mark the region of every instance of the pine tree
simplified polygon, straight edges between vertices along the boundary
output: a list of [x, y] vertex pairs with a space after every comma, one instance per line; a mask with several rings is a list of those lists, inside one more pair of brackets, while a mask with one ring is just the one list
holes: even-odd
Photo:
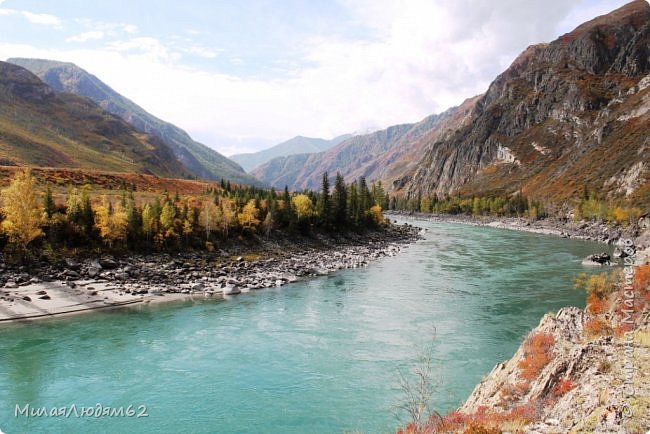
[[45, 216], [48, 220], [51, 219], [55, 211], [55, 204], [53, 198], [51, 189], [48, 184], [45, 194], [43, 202], [44, 212]]
[[343, 176], [337, 172], [333, 196], [334, 216], [334, 222], [337, 228], [341, 229], [345, 226], [347, 218], [347, 192]]
[[40, 225], [42, 221], [43, 211], [40, 206], [39, 202], [35, 189], [35, 180], [31, 174], [31, 170], [27, 169], [17, 173], [8, 187], [2, 191], [2, 211], [5, 217], [1, 225], [2, 230], [6, 233], [10, 241], [25, 250], [28, 244], [35, 239], [43, 235]]
[[329, 226], [331, 218], [331, 212], [329, 186], [328, 172], [327, 171], [323, 173], [321, 193], [319, 200], [318, 214], [319, 213], [321, 222], [326, 226]]
[[350, 184], [348, 197], [349, 197], [347, 209], [348, 209], [348, 219], [354, 226], [358, 226], [360, 222], [359, 207], [359, 198], [357, 188], [357, 183], [353, 182], [354, 183]]

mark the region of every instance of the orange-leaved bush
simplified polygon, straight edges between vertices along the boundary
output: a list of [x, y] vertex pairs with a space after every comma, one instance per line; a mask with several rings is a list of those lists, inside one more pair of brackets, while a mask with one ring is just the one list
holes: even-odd
[[520, 377], [526, 380], [531, 380], [537, 377], [541, 371], [553, 358], [553, 348], [555, 343], [555, 339], [553, 335], [549, 333], [544, 333], [538, 332], [529, 337], [525, 342], [523, 346], [524, 350], [524, 357], [519, 361], [518, 366], [521, 370]]

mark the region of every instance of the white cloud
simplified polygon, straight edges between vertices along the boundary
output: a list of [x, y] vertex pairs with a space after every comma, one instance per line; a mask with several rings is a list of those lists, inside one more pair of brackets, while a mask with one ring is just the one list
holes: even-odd
[[55, 28], [61, 28], [61, 20], [57, 17], [53, 15], [47, 14], [42, 14], [34, 13], [27, 11], [21, 11], [22, 15], [31, 23], [41, 25], [51, 26]]
[[11, 9], [4, 8], [0, 8], [0, 16], [5, 16], [14, 15], [19, 12], [18, 11]]
[[104, 36], [104, 32], [100, 31], [88, 31], [90, 32], [85, 32], [78, 35], [73, 36], [66, 39], [66, 42], [71, 42], [82, 43], [91, 40], [101, 40]]
[[[553, 40], [560, 25], [574, 27], [581, 22], [571, 22], [571, 14], [578, 17], [571, 0], [551, 0], [523, 2], [516, 0], [481, 2], [466, 0], [415, 0], [403, 3], [386, 0], [344, 0], [358, 25], [371, 30], [367, 39], [313, 38], [302, 41], [302, 59], [290, 59], [306, 66], [295, 68], [281, 78], [246, 78], [198, 70], [181, 63], [182, 53], [215, 57], [220, 51], [189, 43], [167, 45], [158, 39], [144, 36], [110, 42], [101, 50], [46, 50], [0, 43], [0, 57], [42, 57], [75, 62], [157, 116], [188, 130], [192, 136], [226, 154], [248, 151], [298, 135], [329, 137], [374, 126], [384, 127], [397, 123], [417, 121], [427, 115], [441, 111], [487, 89], [489, 84], [528, 44]], [[239, 53], [228, 53], [228, 59], [239, 63]]]
[[138, 30], [139, 30], [137, 26], [132, 24], [122, 24], [121, 26], [123, 31], [130, 34], [134, 34], [138, 32]]
[[182, 50], [184, 53], [191, 54], [204, 58], [210, 59], [214, 58], [218, 56], [218, 52], [223, 50], [215, 50], [208, 48], [200, 46], [192, 46]]
[[151, 37], [138, 37], [125, 40], [113, 41], [107, 45], [107, 49], [114, 51], [132, 55], [142, 56], [152, 62], [172, 62], [177, 60], [181, 57], [180, 53], [171, 50], [163, 44], [158, 39]]

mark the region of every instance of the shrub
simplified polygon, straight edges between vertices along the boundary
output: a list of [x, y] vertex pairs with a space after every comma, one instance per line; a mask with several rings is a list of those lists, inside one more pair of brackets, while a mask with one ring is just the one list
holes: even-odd
[[607, 299], [602, 299], [594, 294], [590, 294], [587, 299], [587, 311], [592, 314], [599, 314], [603, 313], [607, 310], [609, 305]]
[[576, 387], [575, 383], [573, 383], [570, 379], [566, 378], [562, 378], [555, 386], [553, 389], [553, 394], [558, 397], [562, 396], [570, 391]]
[[604, 320], [600, 318], [594, 318], [587, 321], [584, 326], [584, 331], [588, 338], [596, 338], [602, 336], [611, 335], [612, 329], [608, 323]]
[[520, 377], [526, 380], [531, 380], [537, 377], [543, 368], [552, 360], [553, 354], [553, 347], [555, 343], [555, 339], [553, 335], [549, 333], [535, 333], [526, 340], [524, 344], [524, 357], [519, 361], [518, 366], [521, 370]]

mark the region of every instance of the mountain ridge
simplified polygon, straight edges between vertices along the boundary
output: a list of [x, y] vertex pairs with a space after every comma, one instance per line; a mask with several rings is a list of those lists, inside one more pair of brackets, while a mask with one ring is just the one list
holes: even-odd
[[207, 146], [193, 140], [184, 130], [149, 113], [132, 101], [117, 92], [98, 78], [73, 63], [42, 59], [10, 58], [8, 62], [28, 69], [57, 91], [72, 93], [90, 98], [107, 111], [123, 119], [140, 131], [158, 137], [172, 149], [176, 158], [196, 177], [214, 180], [223, 178], [242, 183], [260, 185], [259, 181], [244, 172], [240, 166]]
[[139, 132], [123, 120], [103, 110], [88, 98], [65, 93], [58, 93], [26, 69], [10, 63], [0, 62], [0, 164], [101, 169], [125, 172], [129, 171], [160, 176], [188, 176], [187, 168], [174, 158], [171, 150], [158, 138]]
[[288, 140], [258, 152], [250, 153], [235, 154], [230, 156], [231, 159], [239, 164], [248, 172], [250, 172], [259, 166], [277, 157], [287, 156], [305, 153], [315, 153], [324, 151], [338, 144], [351, 136], [350, 134], [341, 135], [329, 140], [302, 136], [296, 136]]
[[[477, 102], [471, 114], [471, 121], [447, 139], [430, 143], [426, 148], [417, 169], [401, 188], [402, 194], [427, 196], [452, 194], [471, 195], [513, 194], [519, 191], [557, 201], [578, 197], [586, 190], [601, 192], [610, 198], [627, 198], [638, 203], [649, 204], [647, 171], [650, 166], [647, 149], [649, 95], [648, 91], [650, 15], [650, 5], [642, 0], [636, 0], [610, 13], [585, 23], [550, 43], [530, 46], [502, 73], [490, 85], [487, 91]], [[631, 182], [635, 187], [623, 194], [620, 187]]]
[[317, 188], [324, 170], [332, 174], [339, 170], [349, 181], [364, 175], [370, 181], [381, 180], [392, 194], [405, 197], [486, 196], [523, 194], [556, 204], [582, 197], [585, 191], [602, 193], [602, 199], [622, 201], [647, 207], [650, 203], [649, 115], [650, 111], [650, 6], [645, 0], [635, 0], [616, 10], [584, 23], [553, 41], [529, 46], [509, 66], [492, 81], [485, 93], [469, 99], [459, 106], [415, 124], [397, 125], [375, 134], [354, 137], [323, 153], [275, 159], [255, 169], [252, 173], [264, 181], [276, 185], [286, 183], [291, 189]]

